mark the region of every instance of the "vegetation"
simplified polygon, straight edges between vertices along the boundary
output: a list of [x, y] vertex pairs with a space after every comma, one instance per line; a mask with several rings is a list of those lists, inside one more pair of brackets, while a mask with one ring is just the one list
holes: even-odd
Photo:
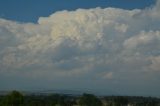
[[99, 100], [101, 99], [99, 99], [95, 96], [91, 94], [84, 94], [80, 97], [79, 104], [81, 106], [102, 106], [102, 102]]
[[23, 106], [24, 101], [24, 97], [23, 96], [20, 92], [16, 91], [13, 91], [7, 95], [3, 98], [2, 97], [1, 104], [3, 106]]
[[145, 97], [140, 97], [122, 96], [115, 96], [97, 97], [92, 94], [84, 94], [80, 96], [66, 95], [59, 94], [45, 95], [38, 94], [36, 95], [24, 95], [21, 93], [17, 91], [13, 91], [8, 94], [9, 95], [1, 96], [0, 97], [0, 106], [160, 106], [160, 100], [159, 98]]

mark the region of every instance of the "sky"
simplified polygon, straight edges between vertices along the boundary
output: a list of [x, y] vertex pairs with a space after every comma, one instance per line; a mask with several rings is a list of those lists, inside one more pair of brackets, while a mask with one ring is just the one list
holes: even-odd
[[44, 16], [48, 16], [51, 14], [52, 14], [57, 11], [68, 10], [75, 10], [79, 8], [86, 8], [84, 9], [100, 7], [104, 8], [109, 7], [122, 8], [126, 9], [145, 8], [155, 3], [155, 0], [68, 0], [33, 0], [0, 0], [0, 17], [7, 19], [14, 20], [22, 22], [37, 22], [38, 18]]
[[0, 80], [0, 90], [52, 90], [58, 89], [68, 90], [89, 91], [109, 95], [115, 94], [120, 95], [147, 96], [156, 96], [160, 97], [160, 87], [159, 83], [160, 79], [160, 24], [160, 0], [155, 1], [151, 0], [134, 0], [130, 1], [126, 0], [81, 0], [44, 0], [1, 0], [0, 3]]

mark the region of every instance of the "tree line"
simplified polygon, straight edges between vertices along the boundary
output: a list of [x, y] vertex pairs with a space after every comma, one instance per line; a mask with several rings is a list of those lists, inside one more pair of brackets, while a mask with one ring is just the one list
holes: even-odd
[[112, 96], [98, 97], [92, 94], [84, 94], [80, 96], [66, 95], [60, 94], [42, 95], [24, 95], [21, 93], [17, 91], [12, 91], [6, 95], [0, 96], [0, 106], [160, 106], [160, 100], [159, 98], [145, 97], [119, 96]]

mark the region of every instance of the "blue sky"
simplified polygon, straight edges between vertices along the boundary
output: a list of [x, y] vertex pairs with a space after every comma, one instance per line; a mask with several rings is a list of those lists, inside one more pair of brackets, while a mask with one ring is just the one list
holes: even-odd
[[160, 0], [155, 1], [151, 0], [42, 0], [0, 0], [0, 79], [0, 90], [35, 90], [44, 89], [42, 90], [61, 89], [91, 91], [98, 93], [107, 94], [135, 95], [154, 96], [160, 96], [160, 69], [160, 13], [159, 15], [160, 7]]
[[100, 7], [104, 8], [109, 7], [113, 7], [127, 9], [144, 8], [154, 4], [155, 2], [155, 0], [68, 0], [33, 0], [0, 0], [0, 16], [7, 19], [16, 20], [22, 22], [36, 22], [39, 17], [42, 16], [47, 16], [57, 11], [66, 10], [75, 10], [79, 8], [91, 8]]

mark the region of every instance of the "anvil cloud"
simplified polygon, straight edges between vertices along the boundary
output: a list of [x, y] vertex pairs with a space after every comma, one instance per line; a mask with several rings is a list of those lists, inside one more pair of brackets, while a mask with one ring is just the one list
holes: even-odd
[[[40, 85], [49, 86], [46, 88], [62, 87], [67, 86], [64, 84], [74, 84], [69, 86], [72, 88], [90, 88], [94, 87], [97, 89], [106, 88], [118, 91], [120, 88], [120, 93], [125, 93], [127, 94], [132, 91], [138, 94], [159, 95], [155, 92], [159, 92], [160, 87], [158, 84], [160, 80], [159, 76], [160, 74], [160, 1], [158, 0], [155, 6], [144, 9], [127, 10], [115, 8], [109, 8], [79, 9], [75, 11], [60, 11], [53, 14], [48, 17], [40, 17], [37, 23], [21, 23], [0, 18], [0, 83], [2, 83], [1, 89], [8, 88], [15, 88], [14, 85], [20, 88], [26, 88], [19, 85], [23, 82], [32, 84], [29, 86], [35, 86], [35, 82], [39, 87]], [[52, 84], [53, 86], [45, 84]], [[25, 81], [18, 81], [23, 80]]]

